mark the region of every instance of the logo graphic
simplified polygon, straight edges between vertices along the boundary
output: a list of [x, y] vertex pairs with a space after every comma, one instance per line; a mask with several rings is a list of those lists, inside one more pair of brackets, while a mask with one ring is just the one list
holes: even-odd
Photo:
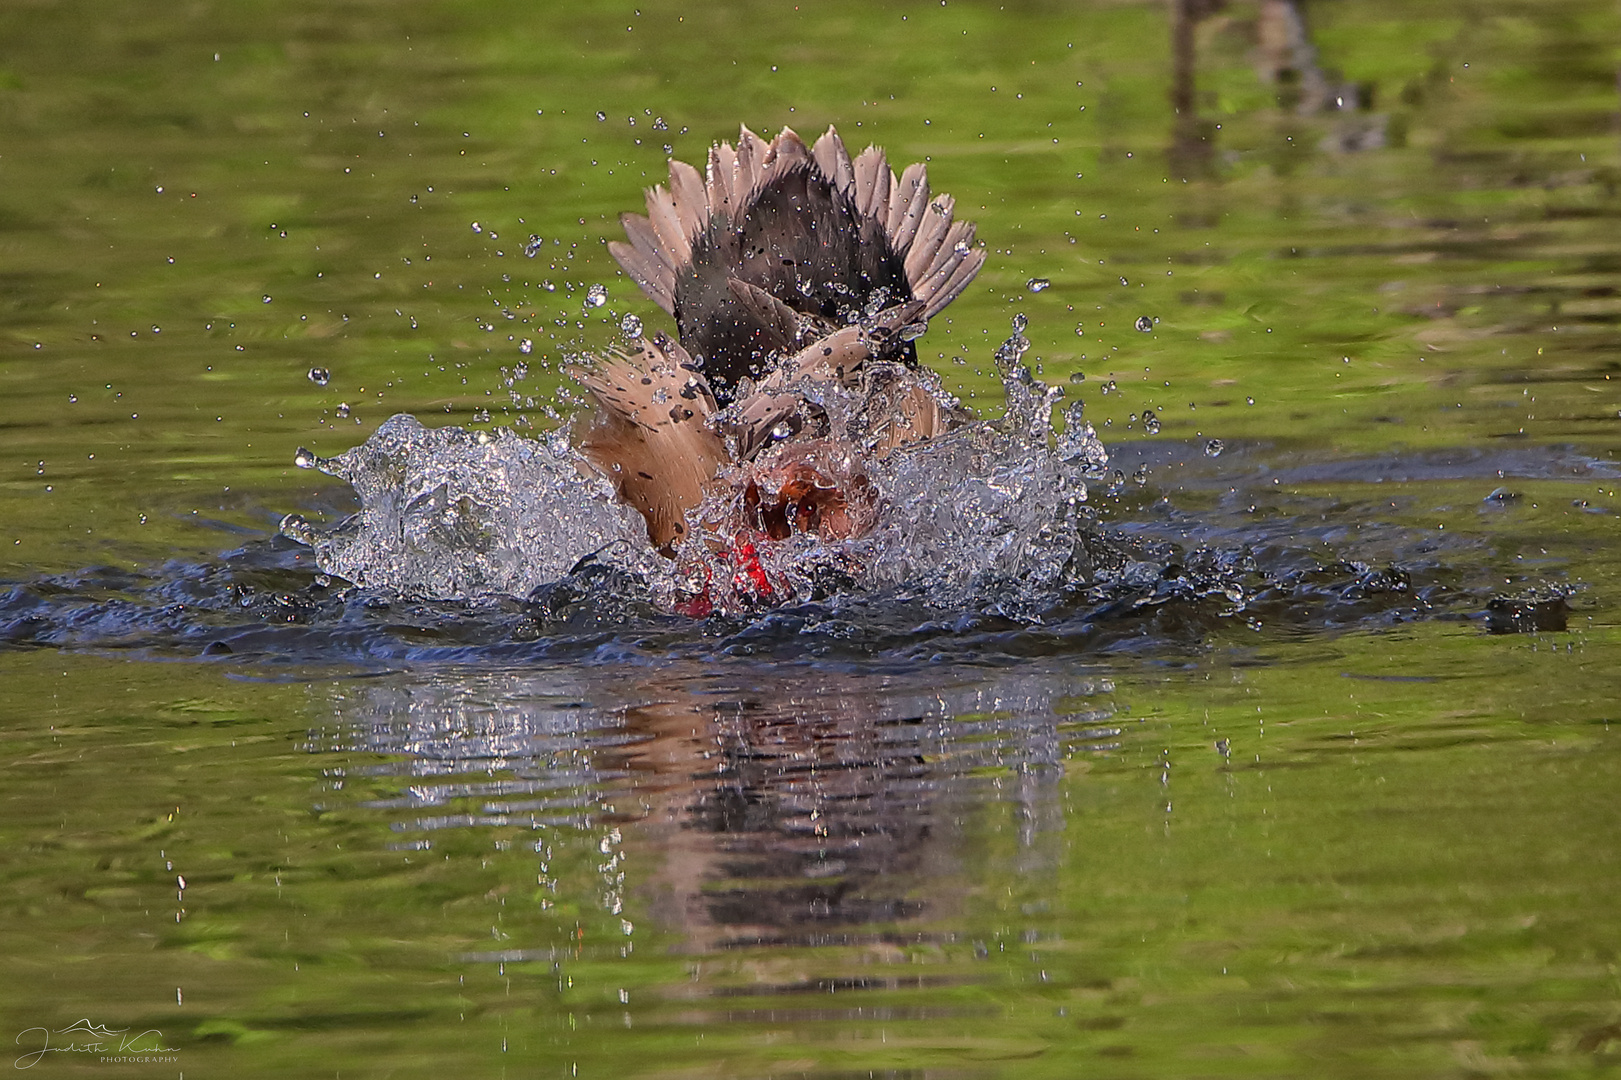
[[81, 1019], [73, 1024], [58, 1030], [58, 1034], [69, 1034], [80, 1033], [96, 1040], [108, 1040], [119, 1034], [126, 1032], [128, 1028], [112, 1029], [104, 1025], [95, 1024], [87, 1019]]
[[14, 1060], [14, 1069], [32, 1069], [46, 1054], [59, 1053], [95, 1056], [102, 1064], [171, 1064], [177, 1062], [178, 1048], [168, 1046], [161, 1032], [154, 1028], [131, 1034], [131, 1028], [112, 1028], [85, 1018], [53, 1031], [43, 1026], [31, 1027], [19, 1033], [14, 1043], [26, 1051]]

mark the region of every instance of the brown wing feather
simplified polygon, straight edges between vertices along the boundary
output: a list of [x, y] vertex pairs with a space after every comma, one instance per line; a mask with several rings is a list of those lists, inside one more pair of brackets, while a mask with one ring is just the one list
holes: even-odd
[[890, 173], [883, 150], [870, 146], [854, 161], [855, 193], [854, 201], [857, 211], [865, 217], [875, 218], [882, 223], [887, 223]]
[[635, 280], [644, 293], [666, 311], [673, 314], [674, 304], [675, 270], [671, 254], [665, 250], [649, 220], [639, 215], [627, 213], [620, 217], [630, 243], [609, 242], [610, 253], [630, 277]]
[[983, 265], [987, 252], [982, 248], [973, 248], [952, 268], [947, 276], [937, 284], [932, 281], [926, 282], [918, 289], [919, 297], [926, 302], [925, 318], [932, 318], [967, 288]]
[[914, 163], [905, 169], [897, 187], [892, 190], [890, 214], [887, 224], [887, 230], [897, 250], [904, 251], [911, 245], [928, 203], [929, 191], [926, 169], [924, 163]]
[[669, 190], [674, 201], [683, 231], [689, 242], [699, 234], [708, 222], [708, 209], [707, 194], [702, 176], [697, 169], [690, 164], [672, 158], [669, 165]]
[[800, 317], [792, 308], [778, 300], [768, 292], [742, 280], [732, 278], [726, 283], [732, 294], [768, 336], [770, 348], [779, 353], [791, 348], [798, 340]]
[[717, 408], [712, 393], [681, 346], [661, 336], [645, 343], [639, 355], [619, 353], [595, 359], [589, 367], [573, 369], [571, 373], [589, 391], [598, 406], [575, 441], [583, 456], [613, 484], [620, 499], [644, 515], [651, 543], [668, 555], [686, 531], [685, 512], [701, 503], [705, 487], [728, 458], [723, 441], [706, 424]]
[[662, 186], [656, 186], [647, 192], [646, 200], [650, 225], [663, 251], [667, 253], [666, 260], [673, 270], [691, 259], [691, 237], [686, 234], [673, 195]]
[[853, 167], [849, 154], [835, 128], [830, 125], [828, 129], [816, 142], [812, 151], [814, 159], [822, 173], [839, 192], [849, 193], [854, 181]]
[[734, 183], [736, 168], [736, 153], [729, 143], [718, 143], [711, 147], [706, 177], [706, 182], [711, 220], [724, 216], [728, 221], [735, 216], [736, 198]]

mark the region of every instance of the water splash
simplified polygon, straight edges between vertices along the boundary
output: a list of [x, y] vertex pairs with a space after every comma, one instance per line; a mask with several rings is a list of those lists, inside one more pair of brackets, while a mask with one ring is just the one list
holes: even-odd
[[573, 452], [557, 436], [542, 442], [503, 431], [493, 435], [452, 427], [428, 429], [409, 414], [391, 417], [363, 444], [329, 460], [310, 457], [315, 468], [350, 482], [362, 502], [362, 510], [333, 529], [323, 530], [293, 514], [281, 522], [282, 534], [313, 547], [320, 569], [361, 586], [392, 589], [421, 598], [460, 599], [491, 593], [521, 596], [566, 574], [581, 559], [609, 547], [633, 571], [653, 559], [640, 518], [614, 501], [608, 485], [583, 473]]
[[[1051, 606], [1066, 590], [1093, 580], [1103, 539], [1088, 499], [1087, 479], [1105, 476], [1108, 456], [1077, 401], [1066, 410], [1064, 430], [1055, 433], [1052, 412], [1065, 393], [1034, 378], [1021, 361], [1029, 347], [1022, 315], [997, 353], [1008, 408], [1000, 421], [969, 420], [942, 436], [875, 454], [872, 408], [881, 398], [825, 384], [803, 383], [798, 392], [816, 414], [785, 423], [791, 432], [816, 423], [826, 429], [828, 446], [868, 447], [855, 461], [807, 448], [817, 444], [789, 440], [763, 451], [752, 465], [721, 479], [731, 481], [694, 513], [692, 534], [706, 538], [683, 552], [674, 571], [660, 582], [667, 606], [734, 611], [837, 594], [884, 594], [950, 608], [981, 608], [1021, 618]], [[828, 539], [805, 530], [771, 543], [755, 536], [737, 507], [745, 481], [764, 488], [780, 466], [807, 456], [819, 456], [813, 465], [840, 488], [871, 490], [878, 510], [871, 529], [852, 539]], [[934, 396], [947, 414], [961, 409], [932, 372], [908, 375]]]
[[[293, 515], [283, 522], [283, 534], [313, 548], [321, 571], [367, 587], [389, 588], [420, 597], [454, 599], [492, 593], [522, 596], [561, 578], [584, 557], [603, 550], [611, 564], [641, 576], [658, 606], [698, 614], [744, 610], [837, 594], [889, 593], [944, 607], [987, 606], [1014, 616], [1048, 607], [1067, 589], [1093, 579], [1101, 538], [1086, 484], [1107, 474], [1109, 456], [1076, 401], [1065, 411], [1063, 430], [1055, 430], [1053, 414], [1065, 391], [1036, 379], [1021, 361], [1029, 346], [1023, 317], [996, 353], [1008, 406], [998, 421], [969, 419], [941, 437], [874, 454], [886, 415], [877, 392], [806, 382], [798, 389], [844, 459], [825, 466], [871, 486], [876, 518], [854, 539], [830, 539], [800, 531], [779, 542], [741, 538], [734, 505], [741, 487], [722, 484], [690, 517], [692, 537], [673, 563], [653, 553], [640, 518], [614, 501], [608, 484], [591, 476], [561, 431], [540, 442], [505, 431], [492, 435], [455, 428], [427, 429], [409, 415], [392, 417], [365, 444], [328, 460], [301, 451], [302, 460], [353, 485], [363, 505], [360, 513], [332, 530], [322, 530]], [[777, 457], [806, 452], [806, 442], [788, 438], [800, 426], [784, 420], [783, 438], [751, 464], [721, 478], [764, 477]], [[963, 413], [932, 372], [909, 374], [949, 412]], [[705, 604], [697, 611], [689, 603], [701, 593]]]

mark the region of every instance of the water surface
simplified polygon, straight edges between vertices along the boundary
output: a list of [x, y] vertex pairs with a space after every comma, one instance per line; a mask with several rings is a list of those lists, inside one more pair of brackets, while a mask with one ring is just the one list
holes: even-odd
[[[1617, 866], [1617, 489], [1621, 484], [1621, 131], [1614, 4], [1589, 0], [1306, 4], [1231, 3], [1215, 13], [1153, 3], [927, 3], [908, 4], [364, 5], [32, 5], [0, 14], [0, 723], [4, 737], [5, 1023], [62, 1046], [75, 1020], [162, 1035], [162, 1062], [47, 1053], [31, 1067], [49, 1075], [1019, 1076], [1604, 1075], [1621, 1056]], [[922, 158], [992, 250], [982, 277], [919, 345], [967, 402], [994, 416], [1003, 400], [992, 352], [1023, 312], [1035, 375], [1080, 399], [1113, 459], [1087, 501], [1123, 562], [1107, 580], [1011, 609], [996, 596], [847, 595], [697, 622], [659, 612], [626, 581], [586, 570], [529, 596], [436, 602], [330, 579], [276, 527], [286, 513], [334, 523], [356, 506], [345, 485], [292, 464], [297, 447], [338, 455], [392, 416], [531, 435], [557, 426], [559, 362], [610, 341], [623, 314], [663, 325], [602, 247], [672, 153], [692, 161], [741, 122], [882, 143], [896, 163]]]

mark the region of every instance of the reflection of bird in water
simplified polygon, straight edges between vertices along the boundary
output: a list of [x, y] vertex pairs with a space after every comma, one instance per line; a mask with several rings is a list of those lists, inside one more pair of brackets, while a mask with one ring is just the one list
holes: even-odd
[[809, 148], [788, 128], [768, 143], [744, 127], [736, 148], [722, 142], [711, 149], [706, 179], [688, 164], [671, 160], [669, 185], [647, 192], [648, 216], [624, 215], [628, 242], [609, 245], [613, 255], [647, 295], [677, 319], [679, 342], [660, 334], [575, 372], [599, 406], [576, 434], [580, 451], [646, 519], [652, 544], [671, 555], [688, 531], [687, 515], [712, 493], [722, 521], [710, 522], [739, 549], [805, 532], [836, 540], [861, 535], [877, 518], [877, 495], [863, 464], [898, 447], [939, 435], [967, 417], [918, 363], [914, 342], [930, 319], [966, 288], [985, 260], [970, 223], [953, 221], [951, 197], [930, 195], [923, 164], [912, 164], [897, 179], [880, 149], [870, 147], [853, 160], [832, 127]]

